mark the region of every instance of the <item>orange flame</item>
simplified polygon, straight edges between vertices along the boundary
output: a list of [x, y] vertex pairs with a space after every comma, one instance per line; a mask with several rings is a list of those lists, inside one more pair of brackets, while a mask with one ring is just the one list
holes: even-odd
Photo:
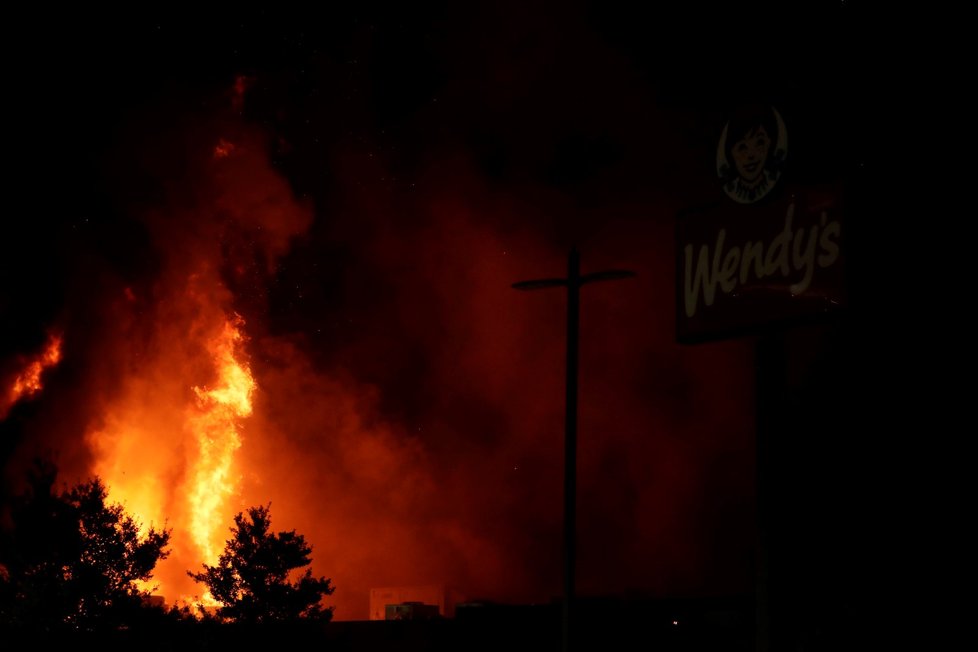
[[[202, 586], [186, 574], [217, 563], [235, 514], [256, 501], [245, 498], [253, 482], [262, 482], [263, 467], [253, 467], [248, 459], [266, 433], [251, 433], [252, 399], [258, 386], [245, 356], [245, 323], [230, 310], [234, 299], [223, 274], [231, 273], [237, 282], [259, 259], [271, 266], [289, 249], [291, 237], [313, 223], [310, 207], [297, 204], [289, 184], [271, 168], [264, 151], [264, 137], [236, 128], [232, 135], [210, 139], [204, 148], [190, 147], [210, 159], [193, 175], [201, 204], [186, 210], [182, 200], [153, 209], [144, 216], [149, 231], [160, 238], [161, 263], [154, 283], [124, 291], [110, 309], [118, 312], [118, 341], [107, 343], [104, 369], [112, 370], [100, 381], [86, 437], [93, 461], [88, 471], [103, 478], [112, 500], [121, 504], [142, 523], [171, 530], [170, 554], [155, 567], [151, 589], [170, 603], [197, 607], [211, 603]], [[235, 97], [242, 98], [250, 81], [242, 77], [235, 82]]]
[[188, 424], [196, 439], [199, 455], [190, 473], [190, 531], [205, 563], [215, 564], [223, 546], [223, 532], [227, 524], [223, 519], [223, 508], [227, 498], [238, 484], [233, 474], [234, 453], [240, 447], [239, 420], [249, 416], [252, 410], [251, 398], [256, 385], [248, 365], [238, 361], [238, 349], [243, 339], [240, 329], [244, 322], [237, 317], [226, 322], [223, 331], [212, 343], [212, 355], [219, 375], [216, 384], [211, 388], [193, 387], [197, 402], [197, 413], [191, 417]]
[[34, 395], [42, 389], [41, 378], [44, 371], [58, 363], [61, 359], [62, 336], [58, 335], [51, 335], [47, 345], [43, 351], [28, 362], [21, 372], [17, 375], [9, 390], [5, 401], [0, 406], [0, 418], [5, 417], [10, 407], [23, 398]]
[[[196, 607], [215, 604], [208, 594], [199, 599], [189, 597], [201, 589], [186, 576], [186, 570], [199, 570], [201, 563], [215, 565], [223, 548], [232, 515], [239, 506], [231, 502], [239, 490], [240, 478], [234, 455], [242, 445], [242, 421], [252, 414], [252, 394], [258, 388], [242, 352], [244, 321], [236, 315], [229, 318], [215, 311], [199, 324], [192, 326], [185, 342], [167, 341], [136, 377], [131, 378], [124, 394], [118, 398], [99, 428], [88, 434], [96, 461], [94, 470], [106, 483], [112, 500], [123, 504], [144, 526], [164, 523], [172, 530], [171, 555], [157, 566], [153, 580], [140, 588], [161, 593], [168, 602]], [[211, 379], [206, 386], [193, 384], [201, 374]]]

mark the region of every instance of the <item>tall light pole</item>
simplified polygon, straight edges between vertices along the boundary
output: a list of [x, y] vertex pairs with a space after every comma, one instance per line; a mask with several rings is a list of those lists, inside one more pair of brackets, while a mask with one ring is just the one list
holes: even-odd
[[594, 282], [616, 280], [635, 276], [634, 272], [627, 270], [608, 270], [580, 276], [579, 251], [573, 246], [568, 257], [567, 278], [553, 278], [524, 281], [512, 284], [513, 288], [526, 291], [558, 287], [567, 287], [566, 372], [564, 474], [564, 516], [563, 549], [564, 571], [564, 598], [562, 608], [562, 651], [568, 652], [571, 646], [570, 639], [571, 610], [575, 591], [576, 535], [576, 451], [577, 429], [577, 400], [579, 320], [579, 291], [583, 285]]

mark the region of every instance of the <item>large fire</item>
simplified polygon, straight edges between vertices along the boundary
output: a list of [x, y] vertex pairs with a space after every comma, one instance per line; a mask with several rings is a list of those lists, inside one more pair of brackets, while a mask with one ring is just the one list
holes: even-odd
[[[199, 338], [206, 365], [172, 364], [173, 360], [198, 347], [177, 347], [148, 361], [145, 377], [132, 380], [128, 391], [107, 418], [104, 427], [88, 435], [97, 459], [95, 472], [106, 481], [112, 499], [122, 503], [137, 516], [143, 526], [165, 524], [172, 529], [172, 558], [160, 563], [150, 586], [175, 603], [208, 603], [210, 597], [197, 598], [203, 587], [192, 587], [184, 571], [216, 563], [224, 545], [228, 527], [240, 505], [234, 501], [240, 486], [240, 475], [235, 454], [242, 445], [241, 422], [251, 414], [255, 381], [242, 351], [244, 320], [233, 314], [206, 329], [190, 329], [191, 339]], [[176, 369], [184, 370], [188, 375], [162, 378]]]
[[[236, 457], [243, 444], [245, 420], [253, 413], [252, 399], [257, 385], [245, 355], [245, 321], [231, 308], [232, 296], [221, 279], [214, 243], [221, 241], [223, 230], [205, 235], [191, 232], [175, 243], [169, 271], [142, 297], [126, 286], [120, 319], [132, 326], [119, 390], [107, 402], [103, 418], [88, 431], [87, 439], [94, 458], [93, 472], [105, 480], [111, 499], [124, 505], [145, 526], [168, 527], [172, 532], [170, 556], [159, 564], [148, 588], [175, 604], [211, 603], [209, 596], [186, 573], [217, 562], [235, 513], [245, 508], [241, 495], [242, 461]], [[223, 155], [212, 158], [216, 165], [246, 165], [248, 157], [229, 160], [241, 151], [224, 139], [218, 142]], [[207, 210], [227, 214], [228, 204], [219, 193]], [[213, 168], [206, 171], [220, 182], [221, 170]], [[140, 306], [148, 306], [153, 315], [148, 321]]]
[[105, 480], [110, 499], [123, 505], [145, 527], [165, 527], [171, 531], [170, 554], [156, 566], [152, 581], [145, 588], [178, 605], [214, 605], [204, 586], [194, 582], [187, 573], [218, 562], [236, 514], [267, 498], [249, 496], [245, 480], [262, 475], [245, 456], [266, 435], [262, 424], [252, 423], [257, 382], [248, 359], [245, 318], [234, 309], [235, 297], [222, 270], [229, 269], [238, 274], [256, 260], [269, 261], [284, 250], [286, 237], [307, 227], [312, 215], [296, 204], [286, 183], [269, 171], [263, 148], [245, 136], [200, 149], [197, 181], [202, 192], [192, 209], [181, 203], [147, 216], [148, 227], [164, 242], [165, 266], [152, 285], [139, 289], [126, 285], [114, 308], [121, 339], [111, 353], [120, 361], [115, 382], [85, 437], [93, 459], [92, 472]]

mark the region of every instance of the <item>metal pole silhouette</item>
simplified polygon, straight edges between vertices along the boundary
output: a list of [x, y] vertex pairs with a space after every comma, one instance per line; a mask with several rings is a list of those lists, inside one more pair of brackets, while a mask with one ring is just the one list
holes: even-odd
[[579, 253], [575, 246], [569, 253], [567, 277], [533, 280], [514, 283], [512, 287], [519, 290], [535, 290], [556, 287], [567, 287], [566, 376], [565, 412], [564, 521], [563, 543], [564, 549], [564, 598], [562, 608], [562, 651], [570, 651], [570, 632], [572, 605], [575, 593], [576, 534], [576, 470], [578, 354], [579, 298], [580, 287], [591, 282], [606, 281], [634, 277], [635, 273], [627, 270], [608, 270], [580, 276]]

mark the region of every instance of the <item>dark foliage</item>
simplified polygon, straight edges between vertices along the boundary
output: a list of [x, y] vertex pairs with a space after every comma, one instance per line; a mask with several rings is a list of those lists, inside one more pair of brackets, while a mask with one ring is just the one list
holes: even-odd
[[149, 592], [138, 587], [136, 581], [149, 582], [157, 562], [167, 556], [170, 530], [150, 528], [141, 536], [138, 524], [119, 504], [106, 504], [107, 489], [98, 477], [59, 492], [54, 491], [56, 468], [50, 463], [38, 461], [29, 474], [27, 491], [11, 501], [0, 539], [0, 622], [5, 628], [46, 631], [92, 631], [124, 628], [165, 616], [162, 609], [154, 609], [145, 605]]
[[216, 566], [203, 565], [203, 572], [189, 574], [194, 580], [205, 584], [213, 597], [223, 605], [218, 612], [222, 618], [241, 624], [263, 624], [304, 620], [326, 622], [332, 618], [332, 607], [324, 607], [321, 600], [335, 591], [330, 579], [314, 577], [309, 568], [292, 580], [293, 572], [310, 565], [311, 548], [302, 536], [293, 531], [271, 532], [269, 506], [258, 506], [236, 515], [232, 535]]

